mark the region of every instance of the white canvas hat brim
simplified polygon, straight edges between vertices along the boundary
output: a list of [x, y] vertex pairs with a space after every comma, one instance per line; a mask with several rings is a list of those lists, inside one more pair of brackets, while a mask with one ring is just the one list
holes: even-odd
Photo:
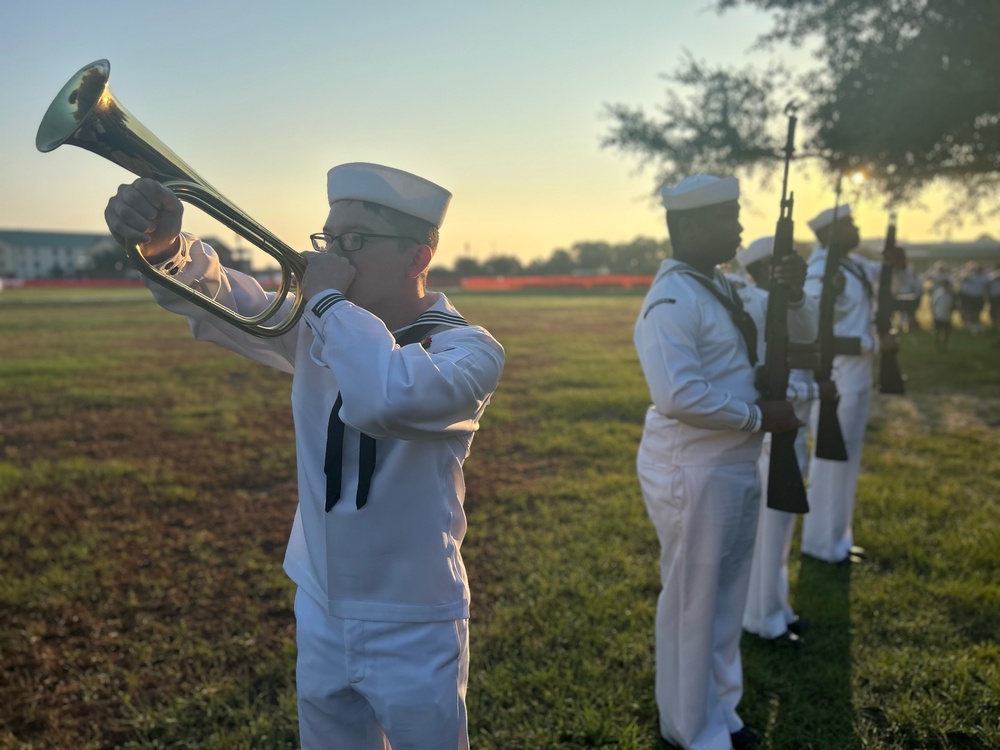
[[708, 175], [699, 174], [686, 177], [675, 186], [662, 188], [661, 193], [662, 204], [667, 211], [678, 211], [695, 209], [739, 199], [739, 180], [732, 177], [721, 178]]
[[833, 224], [835, 220], [843, 219], [851, 216], [850, 206], [845, 204], [828, 209], [820, 213], [807, 223], [814, 232], [827, 226]]
[[760, 238], [750, 243], [747, 247], [740, 250], [735, 257], [736, 261], [745, 269], [754, 263], [769, 257], [773, 254], [774, 236]]
[[435, 183], [413, 174], [386, 166], [368, 163], [347, 163], [330, 169], [327, 176], [329, 204], [342, 200], [355, 200], [372, 202], [421, 219], [439, 228], [443, 223], [452, 194]]

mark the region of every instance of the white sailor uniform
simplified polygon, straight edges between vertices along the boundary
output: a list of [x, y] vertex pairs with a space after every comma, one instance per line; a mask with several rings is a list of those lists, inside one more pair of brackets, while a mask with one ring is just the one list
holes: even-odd
[[[297, 678], [303, 747], [384, 748], [468, 747], [465, 709], [468, 657], [469, 588], [459, 548], [466, 532], [462, 465], [503, 367], [504, 349], [482, 328], [467, 324], [442, 294], [414, 324], [437, 325], [420, 344], [400, 347], [381, 321], [332, 290], [311, 299], [300, 323], [286, 335], [264, 339], [246, 334], [156, 285], [150, 287], [161, 306], [187, 316], [196, 338], [215, 343], [282, 371], [293, 372], [292, 399], [298, 460], [299, 498], [283, 568], [299, 588], [295, 606], [299, 628]], [[177, 280], [189, 283], [225, 305], [249, 315], [264, 308], [269, 297], [252, 278], [221, 267], [213, 249], [185, 233], [179, 255], [167, 264]], [[343, 445], [342, 499], [327, 512], [326, 446], [331, 411], [339, 393], [342, 397]], [[375, 439], [375, 463], [366, 504], [358, 508], [359, 454], [363, 434]], [[405, 739], [410, 735], [434, 738], [429, 745], [416, 745]]]
[[955, 288], [954, 279], [948, 271], [931, 269], [925, 276], [925, 281], [929, 283], [930, 288], [929, 295], [932, 318], [938, 330], [951, 328], [953, 315], [956, 307]]
[[[744, 726], [736, 710], [743, 691], [739, 644], [760, 497], [756, 463], [762, 447], [761, 416], [748, 347], [731, 316], [715, 296], [691, 275], [677, 270], [685, 264], [666, 259], [647, 295], [635, 327], [634, 341], [652, 397], [637, 458], [637, 468], [645, 504], [661, 543], [661, 587], [656, 616], [656, 693], [662, 735], [687, 749], [731, 748], [730, 734]], [[764, 328], [763, 305], [756, 302], [746, 307], [760, 331]], [[714, 280], [720, 292], [736, 298], [729, 281], [718, 271]], [[800, 310], [789, 314], [790, 327], [799, 323]], [[803, 341], [815, 336], [815, 317]]]
[[[766, 507], [770, 463], [771, 435], [765, 434], [758, 466], [761, 491], [759, 517], [743, 621], [743, 630], [768, 638], [780, 637], [796, 617], [789, 600], [788, 562], [797, 515]], [[803, 299], [791, 307], [802, 312], [789, 319], [789, 339], [797, 343], [810, 343], [816, 340], [818, 329], [818, 299], [804, 294]], [[809, 371], [790, 370], [787, 396], [801, 422], [808, 424], [811, 403], [819, 393]], [[734, 284], [747, 310], [757, 319], [765, 320], [768, 292], [743, 279]], [[796, 435], [795, 448], [797, 460], [804, 477], [808, 462], [807, 429], [802, 427]], [[765, 352], [765, 324], [760, 322], [758, 351]], [[770, 256], [770, 244], [768, 250], [764, 257]]]
[[1000, 268], [989, 274], [987, 288], [987, 295], [990, 307], [990, 315], [994, 328], [1000, 327]]
[[[797, 618], [790, 603], [788, 566], [797, 515], [769, 508], [766, 503], [769, 474], [771, 441], [768, 434], [764, 441], [758, 467], [761, 485], [761, 513], [758, 525], [746, 607], [743, 620], [743, 630], [768, 639], [780, 637]], [[818, 388], [810, 371], [792, 370], [789, 377], [788, 396], [798, 418], [806, 426], [798, 430], [795, 442], [795, 453], [803, 477], [807, 477], [809, 464], [808, 427], [813, 402], [818, 398]]]
[[965, 326], [972, 334], [977, 334], [981, 327], [981, 314], [988, 297], [989, 277], [987, 273], [980, 269], [966, 269], [959, 279], [958, 286], [958, 296], [959, 306]]
[[[835, 461], [812, 457], [809, 473], [808, 498], [810, 510], [804, 519], [801, 546], [802, 553], [834, 564], [846, 560], [854, 543], [852, 526], [856, 492], [872, 388], [872, 359], [879, 346], [874, 327], [874, 288], [881, 265], [852, 254], [842, 261], [841, 268], [845, 281], [844, 289], [837, 297], [834, 316], [834, 332], [836, 337], [856, 337], [860, 339], [861, 351], [860, 355], [838, 355], [834, 358], [832, 376], [840, 397], [837, 412], [848, 455], [847, 461]], [[818, 298], [821, 294], [827, 251], [818, 246], [809, 257], [805, 292]], [[819, 410], [818, 399], [814, 404], [811, 417], [811, 431], [815, 436]]]

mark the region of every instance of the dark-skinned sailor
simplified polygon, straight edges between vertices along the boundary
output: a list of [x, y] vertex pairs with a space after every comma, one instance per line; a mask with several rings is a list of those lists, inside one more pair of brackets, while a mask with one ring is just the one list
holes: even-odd
[[[864, 550], [854, 545], [853, 518], [865, 431], [870, 405], [873, 380], [873, 355], [879, 348], [879, 339], [874, 322], [876, 290], [881, 265], [852, 252], [859, 245], [860, 236], [848, 205], [839, 205], [820, 213], [808, 222], [819, 243], [810, 255], [805, 289], [808, 294], [820, 296], [829, 247], [843, 254], [838, 273], [838, 291], [834, 312], [834, 335], [840, 338], [857, 338], [860, 342], [860, 352], [856, 354], [838, 354], [833, 361], [832, 377], [839, 395], [837, 413], [847, 452], [848, 461], [835, 461], [813, 456], [810, 464], [808, 494], [810, 509], [803, 522], [801, 550], [804, 554], [829, 563], [844, 563], [862, 558]], [[812, 433], [816, 435], [819, 407], [818, 400], [812, 410]], [[890, 333], [881, 345], [896, 346]], [[891, 262], [896, 256], [886, 258]]]
[[[662, 263], [638, 316], [633, 337], [653, 402], [648, 411], [637, 459], [638, 474], [646, 507], [660, 540], [661, 589], [656, 614], [656, 695], [663, 738], [691, 750], [742, 750], [759, 742], [735, 711], [743, 692], [739, 642], [759, 506], [757, 464], [764, 432], [794, 429], [801, 425], [788, 401], [762, 401], [755, 385], [759, 321], [754, 321], [717, 265], [731, 261], [740, 243], [738, 180], [696, 174], [661, 192], [674, 256]], [[792, 297], [800, 301], [803, 275], [799, 272]], [[789, 313], [790, 325], [804, 314], [797, 303]]]

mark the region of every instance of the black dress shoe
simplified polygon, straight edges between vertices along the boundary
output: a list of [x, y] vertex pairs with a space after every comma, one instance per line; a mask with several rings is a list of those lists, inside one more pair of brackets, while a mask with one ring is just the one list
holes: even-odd
[[731, 734], [731, 739], [733, 750], [751, 750], [760, 744], [761, 738], [754, 732], [745, 726], [736, 732]]
[[846, 557], [835, 563], [837, 566], [844, 567], [848, 567], [854, 564], [860, 564], [865, 560], [865, 556], [849, 553]]
[[788, 630], [797, 636], [801, 636], [805, 630], [809, 628], [811, 624], [809, 621], [796, 616], [794, 620], [787, 625]]
[[782, 646], [801, 647], [805, 645], [805, 639], [793, 631], [790, 628], [779, 636], [769, 639], [765, 639], [767, 642]]

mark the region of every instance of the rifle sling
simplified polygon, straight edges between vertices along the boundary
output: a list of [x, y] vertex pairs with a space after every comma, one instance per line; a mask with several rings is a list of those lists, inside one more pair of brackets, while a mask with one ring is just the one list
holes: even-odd
[[844, 258], [840, 260], [840, 267], [857, 279], [862, 283], [870, 303], [873, 303], [875, 299], [874, 289], [870, 280], [864, 270], [858, 267], [853, 261], [848, 258]]
[[[814, 370], [818, 368], [820, 350], [816, 342], [805, 344], [789, 342], [787, 346], [788, 365], [790, 369]], [[834, 355], [841, 355], [858, 356], [862, 353], [861, 346], [861, 339], [857, 337], [835, 337], [834, 342]]]

